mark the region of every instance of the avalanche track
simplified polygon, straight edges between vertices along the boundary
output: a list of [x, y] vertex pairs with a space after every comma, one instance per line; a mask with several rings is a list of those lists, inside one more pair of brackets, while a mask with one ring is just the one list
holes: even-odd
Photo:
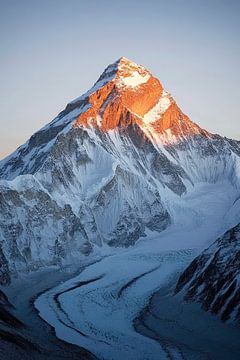
[[[70, 343], [78, 345], [89, 350], [100, 359], [152, 359], [186, 359], [186, 352], [176, 343], [162, 339], [154, 340], [135, 331], [134, 321], [142, 310], [147, 306], [150, 299], [157, 291], [168, 286], [176, 276], [191, 260], [194, 256], [226, 230], [228, 226], [232, 225], [227, 214], [232, 207], [237, 196], [236, 191], [232, 188], [227, 187], [231, 191], [226, 191], [226, 184], [220, 184], [208, 185], [200, 184], [189, 193], [181, 198], [178, 205], [169, 205], [174, 221], [171, 226], [160, 234], [149, 233], [147, 237], [142, 239], [132, 248], [116, 250], [104, 257], [98, 262], [89, 265], [77, 276], [49, 290], [38, 297], [35, 302], [35, 306], [42, 318], [55, 328], [56, 336]], [[199, 353], [195, 353], [195, 359], [203, 359]]]

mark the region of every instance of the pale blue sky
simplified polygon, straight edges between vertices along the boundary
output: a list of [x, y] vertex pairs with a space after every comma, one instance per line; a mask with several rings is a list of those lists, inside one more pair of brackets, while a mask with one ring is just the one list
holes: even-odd
[[223, 0], [150, 0], [146, 1], [70, 0], [0, 0], [0, 127], [0, 157], [4, 156], [26, 141], [31, 134], [48, 122], [64, 108], [66, 103], [85, 92], [96, 80], [108, 64], [123, 56], [147, 67], [163, 84], [166, 90], [170, 91], [184, 112], [190, 116], [193, 121], [213, 132], [240, 139], [239, 111], [240, 95], [239, 85], [240, 81], [240, 1]]

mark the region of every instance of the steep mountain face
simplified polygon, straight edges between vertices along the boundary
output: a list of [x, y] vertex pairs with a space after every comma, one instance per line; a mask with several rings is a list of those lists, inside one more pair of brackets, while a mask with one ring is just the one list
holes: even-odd
[[229, 230], [220, 238], [214, 242], [214, 244], [204, 251], [196, 258], [192, 262], [181, 275], [176, 286], [176, 293], [184, 290], [184, 296], [187, 301], [196, 301], [201, 303], [203, 308], [219, 316], [224, 321], [231, 319], [240, 322], [240, 223]]
[[71, 260], [75, 257], [79, 257], [79, 253], [88, 254], [92, 248], [80, 220], [73, 212], [70, 205], [60, 207], [40, 185], [35, 179], [25, 175], [11, 182], [2, 182], [0, 185], [0, 224], [1, 238], [5, 241], [1, 241], [0, 254], [1, 263], [0, 272], [0, 283], [7, 284], [11, 281], [8, 273], [26, 269], [24, 268], [32, 269], [51, 263], [58, 263], [65, 259]]
[[12, 154], [0, 162], [1, 194], [1, 248], [4, 265], [1, 271], [4, 275], [2, 282], [6, 282], [7, 274], [23, 268], [30, 268], [72, 259], [101, 247], [105, 244], [112, 246], [130, 246], [150, 231], [160, 232], [168, 227], [174, 220], [172, 212], [173, 202], [198, 182], [208, 182], [227, 181], [238, 189], [240, 146], [239, 142], [213, 135], [202, 129], [183, 114], [170, 94], [164, 90], [159, 80], [152, 76], [147, 69], [124, 58], [122, 58], [113, 64], [108, 66], [95, 84], [88, 92], [72, 102], [50, 123], [36, 133]]

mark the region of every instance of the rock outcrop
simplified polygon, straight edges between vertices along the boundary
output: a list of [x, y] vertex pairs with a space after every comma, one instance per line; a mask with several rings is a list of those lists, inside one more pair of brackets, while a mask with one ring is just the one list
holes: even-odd
[[192, 262], [181, 275], [176, 286], [175, 293], [183, 291], [184, 297], [187, 301], [195, 301], [200, 303], [204, 309], [218, 315], [224, 321], [231, 320], [240, 322], [240, 224], [228, 231], [212, 245], [197, 257]]

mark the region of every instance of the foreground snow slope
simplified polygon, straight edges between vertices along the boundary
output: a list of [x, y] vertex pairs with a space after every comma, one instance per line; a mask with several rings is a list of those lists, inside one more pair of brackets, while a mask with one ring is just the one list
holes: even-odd
[[232, 207], [236, 194], [234, 187], [229, 187], [229, 192], [225, 193], [226, 183], [210, 185], [201, 184], [179, 200], [178, 206], [174, 205], [175, 221], [169, 228], [160, 234], [152, 233], [131, 248], [115, 251], [103, 257], [101, 261], [89, 266], [75, 278], [43, 294], [35, 301], [35, 305], [39, 312], [40, 316], [54, 327], [58, 337], [72, 343], [85, 347], [101, 359], [168, 359], [170, 353], [173, 359], [179, 359], [183, 358], [194, 359], [198, 354], [181, 347], [181, 345], [174, 342], [164, 346], [135, 332], [133, 322], [138, 313], [147, 303], [152, 294], [160, 288], [165, 287], [190, 261], [200, 250], [224, 231], [224, 227], [228, 222], [227, 213]]

